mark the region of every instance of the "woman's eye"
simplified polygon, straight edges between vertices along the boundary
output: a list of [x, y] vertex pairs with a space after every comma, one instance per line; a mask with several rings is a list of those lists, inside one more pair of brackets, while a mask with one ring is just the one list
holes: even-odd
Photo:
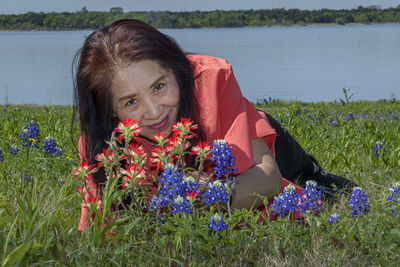
[[136, 104], [137, 102], [137, 100], [135, 99], [130, 99], [126, 104], [126, 106], [132, 106]]
[[160, 83], [156, 85], [154, 89], [156, 91], [158, 91], [162, 89], [165, 85], [164, 83]]

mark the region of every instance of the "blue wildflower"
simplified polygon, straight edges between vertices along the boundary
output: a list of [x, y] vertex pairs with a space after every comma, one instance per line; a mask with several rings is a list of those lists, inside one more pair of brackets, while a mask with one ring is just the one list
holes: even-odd
[[318, 183], [315, 181], [306, 181], [306, 186], [302, 191], [303, 196], [301, 198], [301, 202], [299, 205], [299, 212], [303, 213], [306, 212], [317, 213], [320, 209], [322, 207], [321, 196], [321, 191], [317, 189]]
[[375, 143], [374, 150], [375, 150], [374, 154], [376, 158], [380, 158], [379, 157], [381, 154], [383, 158], [385, 154], [385, 147], [383, 147], [383, 142], [378, 141], [378, 142]]
[[284, 121], [284, 119], [282, 117], [280, 120], [281, 125]]
[[162, 206], [163, 201], [162, 198], [158, 197], [154, 195], [149, 203], [149, 210], [153, 212], [159, 212]]
[[[394, 205], [398, 207], [400, 198], [400, 181], [399, 181], [392, 185], [393, 186], [389, 189], [389, 193], [388, 200], [392, 201], [394, 203], [390, 203], [389, 206], [392, 207]], [[399, 212], [395, 209], [392, 209], [393, 214]]]
[[39, 148], [38, 142], [39, 144], [40, 140], [40, 135], [37, 122], [33, 121], [31, 121], [28, 126], [26, 130], [25, 128], [20, 135], [22, 143], [22, 148], [28, 147], [32, 148], [34, 147]]
[[185, 196], [187, 192], [189, 194], [194, 192], [194, 193], [198, 192], [199, 188], [199, 185], [192, 176], [190, 176], [183, 178], [183, 179], [180, 186], [180, 195]]
[[350, 120], [352, 120], [354, 117], [353, 113], [350, 112], [348, 115], [347, 119]]
[[19, 147], [15, 144], [13, 144], [10, 148], [10, 155], [14, 155], [17, 154], [18, 150], [19, 152]]
[[331, 126], [336, 126], [337, 125], [335, 121], [332, 117], [329, 117], [329, 122]]
[[365, 193], [361, 187], [354, 187], [351, 196], [350, 194], [350, 199], [348, 202], [350, 210], [350, 214], [351, 213], [353, 217], [357, 217], [363, 211], [364, 215], [368, 213], [370, 209], [370, 205], [366, 202], [368, 202], [368, 197], [369, 195]]
[[300, 108], [297, 110], [297, 117], [300, 118], [302, 111]]
[[43, 142], [42, 151], [42, 153], [51, 155], [52, 156], [60, 156], [61, 154], [61, 149], [57, 148], [56, 144], [54, 139], [49, 137], [46, 137]]
[[281, 217], [283, 217], [289, 213], [290, 211], [293, 212], [298, 208], [298, 205], [300, 194], [296, 193], [295, 186], [291, 184], [287, 185], [284, 190], [277, 198], [275, 195], [273, 203], [272, 202], [271, 207], [274, 213], [275, 214]]
[[222, 215], [218, 215], [216, 212], [215, 215], [210, 217], [208, 228], [209, 226], [209, 229], [213, 229], [218, 232], [219, 232], [223, 229], [227, 229], [228, 227], [228, 225], [224, 222], [223, 217]]
[[338, 221], [340, 217], [339, 214], [335, 213], [333, 213], [333, 215], [332, 213], [328, 219], [328, 223], [330, 224], [334, 223]]
[[4, 157], [3, 152], [0, 148], [0, 161], [3, 162], [4, 161]]
[[231, 148], [228, 147], [225, 140], [221, 139], [219, 140], [215, 140], [213, 144], [213, 149], [212, 147], [211, 151], [213, 155], [210, 159], [211, 161], [215, 162], [216, 165], [217, 166], [213, 168], [216, 173], [217, 178], [219, 178], [227, 174], [236, 172], [238, 170], [234, 168], [235, 157], [232, 156], [231, 152]]
[[181, 212], [184, 213], [191, 213], [192, 211], [190, 208], [190, 202], [181, 196], [179, 194], [174, 200], [172, 206], [171, 213], [174, 214]]
[[24, 174], [24, 177], [22, 179], [23, 181], [28, 182], [32, 180], [32, 177], [27, 174]]
[[206, 205], [210, 204], [214, 204], [217, 202], [227, 202], [229, 201], [227, 192], [225, 187], [220, 180], [217, 180], [212, 183], [208, 183], [208, 191], [204, 193], [204, 197], [205, 199], [204, 204]]

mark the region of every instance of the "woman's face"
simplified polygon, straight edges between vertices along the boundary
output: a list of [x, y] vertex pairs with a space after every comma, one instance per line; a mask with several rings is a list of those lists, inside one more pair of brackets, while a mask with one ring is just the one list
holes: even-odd
[[141, 135], [149, 139], [158, 132], [165, 134], [170, 134], [173, 128], [172, 123], [176, 122], [179, 104], [179, 88], [174, 75], [171, 71], [162, 67], [155, 60], [142, 60], [134, 62], [127, 66], [117, 68], [112, 84], [113, 92], [113, 108], [117, 115], [119, 120], [126, 119], [132, 119], [137, 120], [142, 129]]

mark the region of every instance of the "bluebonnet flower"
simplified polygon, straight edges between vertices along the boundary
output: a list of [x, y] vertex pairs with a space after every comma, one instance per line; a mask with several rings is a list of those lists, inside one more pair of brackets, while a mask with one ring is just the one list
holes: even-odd
[[153, 212], [159, 212], [163, 202], [162, 198], [158, 197], [154, 195], [149, 203], [149, 210]]
[[20, 134], [22, 144], [22, 148], [28, 147], [30, 143], [29, 138], [29, 131], [27, 129], [23, 129], [21, 135]]
[[192, 176], [191, 176], [183, 178], [183, 179], [180, 186], [180, 194], [183, 196], [187, 194], [185, 193], [189, 193], [198, 192], [199, 186], [199, 185]]
[[23, 181], [28, 182], [32, 180], [32, 177], [27, 174], [24, 174], [24, 177], [22, 179]]
[[171, 163], [164, 165], [164, 171], [162, 172], [161, 177], [158, 181], [161, 185], [161, 186], [158, 192], [159, 192], [159, 196], [162, 200], [162, 204], [163, 206], [167, 206], [171, 204], [172, 200], [175, 196], [180, 190], [180, 185], [182, 180], [183, 174], [179, 172], [178, 168], [174, 165]]
[[375, 143], [374, 150], [375, 150], [374, 154], [376, 158], [379, 158], [380, 154], [381, 156], [381, 153], [383, 158], [385, 154], [385, 147], [383, 147], [383, 142], [378, 141], [378, 142]]
[[329, 117], [329, 122], [331, 126], [336, 126], [337, 125], [335, 121], [332, 117]]
[[214, 171], [216, 171], [216, 175], [218, 179], [219, 178], [227, 174], [232, 173], [238, 171], [234, 167], [235, 156], [234, 158], [231, 153], [231, 148], [228, 147], [225, 140], [221, 139], [219, 140], [215, 140], [213, 144], [213, 148], [209, 151], [211, 151], [213, 155], [210, 159], [211, 161], [215, 162], [216, 166], [215, 168], [214, 166]]
[[20, 135], [22, 143], [22, 148], [28, 147], [32, 148], [34, 147], [39, 148], [38, 142], [39, 144], [40, 140], [40, 135], [37, 122], [33, 121], [31, 121], [28, 126], [26, 130], [25, 128]]
[[10, 147], [10, 151], [9, 151], [11, 155], [13, 155], [17, 154], [18, 150], [19, 152], [19, 148], [15, 143]]
[[284, 190], [277, 198], [275, 195], [273, 203], [272, 202], [271, 207], [274, 213], [275, 214], [279, 216], [283, 217], [290, 212], [294, 212], [298, 207], [298, 205], [300, 194], [296, 193], [295, 186], [291, 184], [287, 185]]
[[350, 214], [351, 213], [353, 217], [357, 217], [363, 211], [364, 215], [368, 213], [370, 209], [370, 205], [366, 202], [368, 202], [368, 197], [369, 195], [365, 193], [361, 187], [354, 187], [351, 196], [350, 194], [350, 199], [348, 202], [350, 210]]
[[180, 212], [185, 213], [191, 213], [192, 211], [190, 208], [190, 202], [181, 196], [179, 194], [174, 200], [172, 204], [171, 214], [175, 214]]
[[[389, 189], [389, 193], [388, 200], [390, 200], [394, 203], [390, 203], [389, 206], [392, 207], [393, 207], [393, 205], [399, 206], [400, 194], [400, 181], [399, 181], [392, 185], [393, 186]], [[395, 209], [392, 209], [393, 214], [399, 212]]]
[[0, 161], [3, 162], [4, 161], [4, 157], [3, 152], [0, 148]]
[[282, 117], [280, 120], [281, 125], [284, 121], [284, 119]]
[[350, 112], [348, 115], [347, 119], [350, 120], [352, 120], [354, 117], [353, 113]]
[[236, 184], [236, 178], [234, 176], [230, 176], [226, 179], [226, 183], [224, 184], [225, 188], [226, 191], [228, 195], [231, 195]]
[[42, 153], [51, 155], [52, 156], [60, 156], [61, 154], [61, 149], [57, 148], [56, 144], [54, 139], [49, 137], [46, 137], [43, 142], [42, 151]]
[[299, 205], [299, 212], [303, 213], [306, 212], [317, 213], [320, 209], [322, 207], [321, 196], [321, 191], [317, 189], [318, 183], [315, 181], [306, 181], [306, 186], [302, 191], [303, 196], [301, 198], [301, 202]]
[[330, 224], [334, 223], [338, 221], [340, 217], [339, 214], [335, 213], [333, 213], [333, 215], [332, 213], [328, 219], [328, 223]]
[[217, 212], [215, 215], [210, 217], [208, 228], [209, 226], [209, 229], [213, 229], [218, 232], [219, 232], [223, 229], [227, 229], [228, 227], [228, 225], [224, 222], [223, 217], [222, 215], [218, 215]]
[[204, 197], [205, 199], [204, 204], [206, 205], [210, 204], [214, 204], [218, 201], [219, 202], [227, 202], [229, 201], [225, 186], [223, 185], [221, 181], [217, 180], [212, 183], [208, 183], [208, 191], [204, 193]]
[[302, 110], [299, 108], [297, 111], [297, 117], [300, 118]]
[[[168, 207], [172, 203], [172, 208], [171, 212], [175, 213], [181, 211], [188, 212], [192, 212], [189, 210], [190, 206], [190, 201], [186, 200], [189, 198], [199, 200], [202, 195], [198, 192], [199, 188], [199, 184], [195, 182], [194, 178], [190, 176], [183, 178], [183, 174], [179, 172], [178, 167], [170, 163], [164, 166], [164, 170], [161, 175], [161, 177], [158, 181], [160, 182], [161, 186], [159, 190], [159, 197], [153, 197], [152, 202], [150, 203], [152, 210], [157, 207], [153, 205]], [[185, 206], [186, 210], [182, 210]], [[183, 199], [181, 203], [181, 199]]]

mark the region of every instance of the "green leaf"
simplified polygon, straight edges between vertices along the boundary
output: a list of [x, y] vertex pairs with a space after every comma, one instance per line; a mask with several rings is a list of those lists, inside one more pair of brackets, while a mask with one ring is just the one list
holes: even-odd
[[17, 247], [10, 253], [8, 255], [5, 259], [2, 265], [2, 267], [5, 267], [14, 265], [17, 261], [21, 260], [30, 249], [32, 245], [33, 241], [34, 240], [31, 240]]

